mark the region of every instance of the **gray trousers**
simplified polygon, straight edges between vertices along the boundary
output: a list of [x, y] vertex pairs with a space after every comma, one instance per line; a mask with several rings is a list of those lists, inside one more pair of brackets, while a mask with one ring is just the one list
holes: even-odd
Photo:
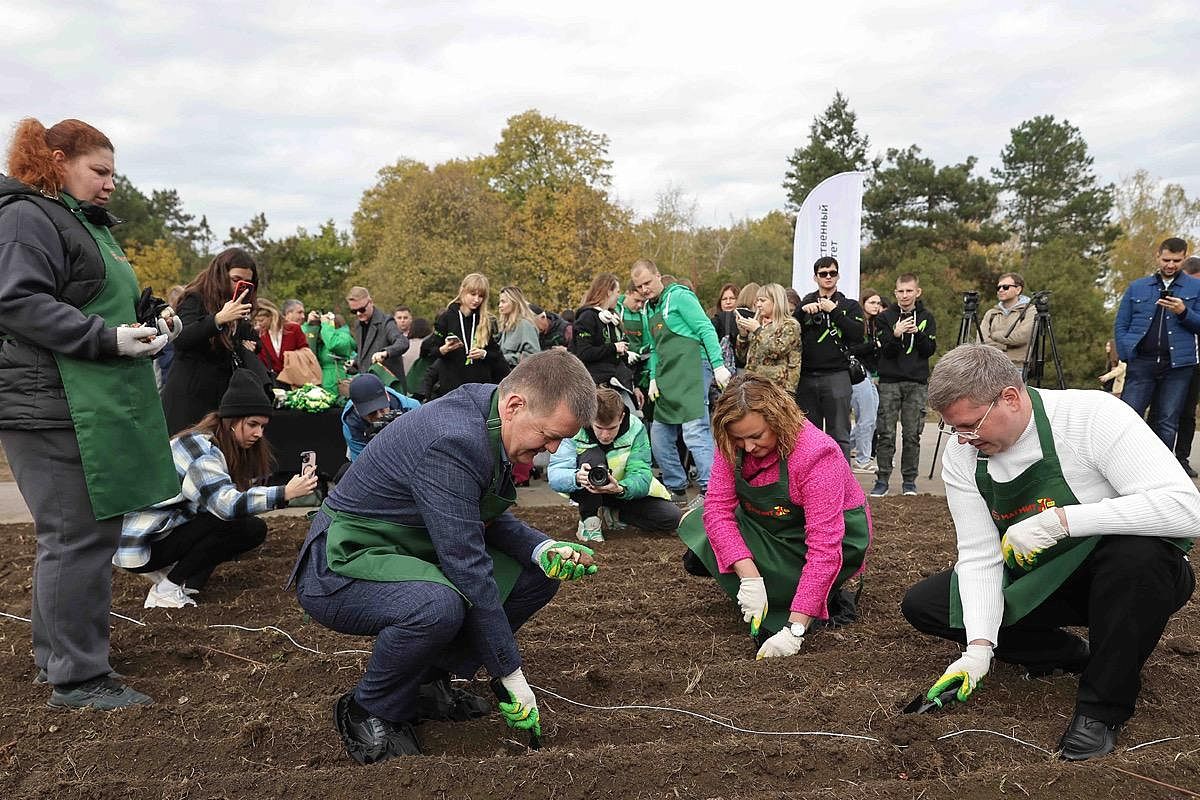
[[896, 449], [896, 427], [898, 419], [902, 432], [901, 475], [904, 482], [915, 482], [918, 474], [919, 462], [920, 435], [923, 430], [927, 396], [927, 385], [913, 381], [879, 383], [879, 406], [876, 431], [878, 439], [876, 454], [877, 462], [877, 479], [885, 483], [889, 480], [893, 467], [893, 461]]
[[[325, 535], [315, 539], [297, 578], [297, 600], [317, 623], [341, 633], [376, 637], [367, 668], [355, 689], [354, 700], [373, 715], [396, 723], [414, 719], [419, 687], [446, 672], [470, 678], [482, 663], [469, 641], [470, 635], [463, 629], [468, 609], [461, 595], [445, 585], [425, 581], [387, 582], [356, 580], [330, 595], [305, 594], [305, 587], [316, 583], [316, 576], [327, 569]], [[503, 607], [513, 633], [554, 597], [560, 582], [548, 578], [530, 563], [522, 572]]]
[[32, 635], [35, 666], [46, 671], [50, 683], [56, 685], [81, 682], [110, 673], [109, 642], [113, 558], [122, 526], [122, 518], [96, 521], [87, 491], [77, 439], [72, 428], [38, 431], [2, 430], [0, 437], [20, 491], [34, 519], [37, 544], [32, 586]]
[[847, 369], [832, 373], [808, 374], [801, 373], [795, 394], [797, 403], [809, 421], [836, 441], [849, 463], [850, 457], [850, 417], [852, 386]]

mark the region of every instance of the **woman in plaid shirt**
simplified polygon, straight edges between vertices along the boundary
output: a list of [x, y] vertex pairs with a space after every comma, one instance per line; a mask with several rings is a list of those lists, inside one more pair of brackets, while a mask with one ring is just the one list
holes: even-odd
[[254, 515], [286, 506], [287, 502], [312, 492], [318, 483], [315, 474], [296, 475], [284, 486], [257, 486], [251, 485], [272, 471], [271, 445], [262, 437], [273, 409], [257, 377], [247, 369], [235, 372], [217, 410], [171, 440], [172, 457], [182, 485], [180, 495], [146, 509], [126, 515], [114, 564], [146, 577], [153, 583], [143, 607], [179, 608], [195, 604], [193, 597], [203, 587], [217, 566], [261, 545], [266, 535], [266, 524]]

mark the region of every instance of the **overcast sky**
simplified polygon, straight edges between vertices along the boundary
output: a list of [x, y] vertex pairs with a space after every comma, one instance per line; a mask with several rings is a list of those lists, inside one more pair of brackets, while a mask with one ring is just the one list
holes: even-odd
[[641, 215], [653, 212], [657, 192], [673, 184], [697, 200], [699, 224], [719, 224], [783, 207], [786, 158], [807, 140], [810, 123], [841, 89], [876, 152], [916, 143], [941, 165], [976, 155], [984, 169], [996, 165], [1013, 126], [1038, 114], [1052, 114], [1081, 128], [1102, 181], [1116, 181], [1140, 168], [1200, 196], [1200, 18], [1194, 2], [964, 3], [960, 2], [852, 3], [463, 2], [459, 3], [332, 1], [311, 9], [294, 2], [233, 3], [90, 2], [69, 4], [0, 0], [0, 127], [7, 137], [18, 118], [33, 115], [48, 124], [65, 117], [80, 117], [107, 132], [117, 146], [117, 168], [144, 191], [174, 186], [191, 213], [207, 215], [218, 237], [264, 210], [276, 238], [331, 218], [344, 227], [379, 168], [403, 156], [431, 163], [491, 151], [507, 118], [531, 108], [610, 136], [614, 195]]

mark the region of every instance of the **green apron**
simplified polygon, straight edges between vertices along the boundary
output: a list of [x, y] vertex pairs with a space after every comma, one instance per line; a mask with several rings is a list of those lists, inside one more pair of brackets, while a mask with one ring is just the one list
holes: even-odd
[[[332, 520], [327, 532], [327, 557], [329, 568], [339, 574], [359, 579], [384, 582], [424, 581], [443, 584], [461, 593], [439, 568], [437, 553], [425, 527], [406, 525], [334, 510], [323, 504], [322, 510]], [[493, 393], [487, 427], [495, 461], [492, 481], [480, 502], [480, 519], [487, 525], [516, 502], [516, 487], [504, 471], [498, 407], [499, 391]], [[507, 599], [523, 567], [509, 555], [488, 547], [493, 563], [493, 575], [502, 602]]]
[[[740, 533], [765, 583], [769, 609], [761, 628], [773, 634], [786, 625], [799, 578], [806, 563], [807, 549], [804, 510], [791, 501], [786, 460], [781, 458], [778, 466], [779, 474], [776, 482], [760, 487], [751, 486], [742, 474], [742, 457], [739, 452], [735, 472], [738, 503], [734, 516]], [[719, 573], [715, 556], [703, 525], [702, 509], [695, 509], [684, 516], [678, 528], [678, 535], [693, 553], [698, 557], [728, 595], [736, 600], [741, 581], [735, 573]], [[836, 589], [857, 573], [864, 562], [870, 539], [865, 505], [843, 512], [845, 531], [842, 543], [842, 566], [831, 588]]]
[[384, 386], [390, 388], [404, 395], [408, 394], [406, 385], [402, 375], [398, 376], [392, 372], [387, 368], [380, 364], [372, 364], [368, 371], [380, 379]]
[[697, 340], [672, 332], [667, 325], [663, 311], [667, 304], [661, 302], [649, 318], [649, 326], [657, 358], [657, 372], [655, 377], [660, 393], [654, 408], [654, 421], [669, 424], [680, 424], [706, 416], [705, 391], [702, 364], [703, 352], [700, 344]]
[[[988, 456], [977, 456], [976, 484], [1002, 537], [1010, 526], [1052, 507], [1065, 507], [1079, 502], [1063, 477], [1048, 418], [1037, 390], [1029, 387], [1032, 410], [1043, 457], [1011, 481], [998, 483], [987, 472]], [[1035, 565], [1029, 570], [1004, 566], [1003, 583], [1004, 608], [1003, 625], [1013, 625], [1046, 600], [1084, 561], [1099, 542], [1099, 537], [1068, 537], [1040, 554]], [[950, 625], [957, 628], [964, 628], [957, 572], [952, 572]]]
[[[86, 484], [96, 520], [104, 520], [147, 507], [180, 494], [180, 482], [174, 466], [164, 414], [150, 358], [115, 357], [92, 361], [55, 353], [79, 446]], [[81, 308], [82, 314], [100, 316], [110, 328], [136, 322], [135, 303], [139, 295], [139, 283], [123, 251], [108, 228], [89, 223], [75, 200], [64, 194], [60, 197], [94, 239], [105, 266], [105, 283], [99, 292]], [[136, 479], [130, 477], [130, 469], [136, 466]]]

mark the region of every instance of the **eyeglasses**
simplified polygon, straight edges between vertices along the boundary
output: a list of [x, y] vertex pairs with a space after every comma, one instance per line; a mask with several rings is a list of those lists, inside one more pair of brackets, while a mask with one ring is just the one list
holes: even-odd
[[951, 425], [947, 430], [948, 434], [959, 438], [968, 442], [979, 438], [979, 431], [984, 423], [991, 410], [995, 407], [996, 403], [1000, 398], [998, 396], [989, 406], [985, 413], [973, 430], [968, 431], [964, 430], [960, 430]]
[[1001, 291], [1010, 289], [1017, 288], [1017, 284], [1001, 284], [997, 286], [997, 291]]
[[827, 270], [825, 271], [817, 271], [816, 276], [822, 278], [837, 277], [840, 273], [836, 270]]
[[366, 312], [369, 307], [369, 304], [356, 308], [350, 307], [349, 309], [353, 315], [360, 315]]

